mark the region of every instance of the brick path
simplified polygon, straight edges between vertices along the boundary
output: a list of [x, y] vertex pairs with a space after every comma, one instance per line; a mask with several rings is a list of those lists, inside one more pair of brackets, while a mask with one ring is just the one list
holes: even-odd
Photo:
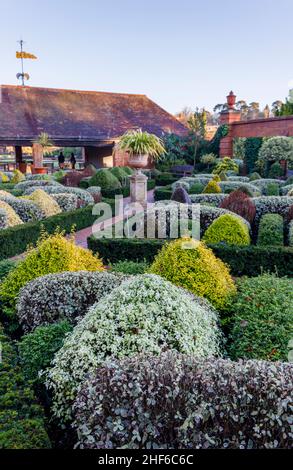
[[[76, 245], [86, 248], [87, 248], [87, 241], [88, 237], [92, 235], [92, 226], [91, 226], [76, 232], [75, 237], [75, 241]], [[105, 222], [104, 227], [108, 227], [122, 220], [122, 216], [118, 216], [112, 218]], [[150, 190], [152, 191], [148, 191], [148, 197], [147, 199], [149, 203], [155, 202], [154, 201], [154, 190]], [[126, 197], [128, 198], [124, 198], [124, 208], [129, 202], [130, 204], [130, 197]]]

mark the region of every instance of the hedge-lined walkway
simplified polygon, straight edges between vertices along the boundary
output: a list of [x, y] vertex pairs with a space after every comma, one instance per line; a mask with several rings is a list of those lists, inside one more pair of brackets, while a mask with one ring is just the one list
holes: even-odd
[[[89, 238], [92, 234], [92, 226], [91, 226], [76, 232], [75, 238], [75, 242], [77, 245], [82, 247], [87, 248], [87, 244], [88, 236]], [[123, 219], [121, 216], [117, 216], [105, 222], [105, 227], [108, 227], [115, 224]], [[149, 190], [151, 191], [148, 191], [147, 199], [148, 203], [150, 203], [154, 202], [154, 190]], [[128, 204], [130, 203], [130, 197], [126, 197], [128, 198], [124, 198], [124, 207]]]

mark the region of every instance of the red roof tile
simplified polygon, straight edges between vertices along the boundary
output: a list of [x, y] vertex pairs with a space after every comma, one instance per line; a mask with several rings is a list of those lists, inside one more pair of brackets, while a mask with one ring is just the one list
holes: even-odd
[[47, 132], [54, 142], [60, 139], [92, 141], [98, 141], [111, 140], [117, 138], [127, 130], [133, 128], [140, 128], [160, 136], [163, 132], [170, 132], [183, 135], [187, 132], [185, 127], [174, 117], [144, 95], [70, 90], [2, 85], [0, 96], [0, 141], [18, 139], [29, 140], [34, 139], [42, 132]]

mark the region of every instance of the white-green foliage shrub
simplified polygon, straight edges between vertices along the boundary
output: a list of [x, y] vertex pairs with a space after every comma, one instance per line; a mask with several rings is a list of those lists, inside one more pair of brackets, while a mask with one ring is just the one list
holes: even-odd
[[287, 213], [289, 208], [293, 203], [293, 197], [285, 196], [265, 196], [261, 197], [251, 198], [255, 205], [256, 210], [255, 222], [258, 223], [261, 217], [265, 214], [271, 213], [275, 213], [281, 215], [285, 217]]
[[241, 188], [245, 188], [249, 191], [252, 196], [257, 196], [261, 193], [260, 189], [253, 184], [245, 182], [239, 181], [234, 181], [231, 180], [227, 181], [222, 181], [218, 183], [223, 193], [224, 192], [233, 191], [238, 189]]
[[281, 189], [282, 196], [283, 195], [288, 195], [288, 193], [291, 197], [291, 193], [293, 189], [293, 184], [291, 184], [289, 185], [283, 186]]
[[219, 206], [222, 202], [227, 196], [226, 194], [220, 193], [218, 194], [191, 194], [190, 197], [192, 203], [203, 204], [209, 204], [217, 206]]
[[55, 357], [52, 368], [48, 371], [46, 383], [48, 388], [53, 391], [53, 410], [55, 415], [63, 420], [71, 417], [71, 406], [75, 398], [77, 391], [88, 375], [92, 373], [110, 357], [121, 358], [143, 352], [158, 354], [164, 350], [170, 349], [201, 358], [214, 357], [220, 354], [221, 335], [218, 325], [218, 315], [206, 301], [198, 300], [188, 293], [156, 275], [138, 275], [114, 290], [91, 308], [86, 315], [77, 325]]
[[[90, 193], [87, 191], [79, 188], [71, 187], [66, 187], [62, 185], [54, 185], [50, 186], [46, 186], [41, 188], [46, 192], [51, 195], [56, 194], [62, 194], [66, 193], [73, 194], [77, 196], [79, 205], [80, 207], [92, 204], [94, 204], [94, 200]], [[36, 189], [36, 187], [26, 188], [24, 195], [29, 195], [33, 193]]]
[[[144, 224], [145, 234], [147, 234], [149, 238], [160, 238], [164, 237], [163, 233], [165, 228], [167, 238], [168, 237], [173, 237], [178, 238], [179, 233], [175, 232], [180, 229], [178, 218], [182, 219], [199, 220], [199, 211], [195, 211], [192, 214], [192, 205], [186, 204], [171, 200], [162, 200], [155, 203], [148, 207], [144, 214]], [[147, 232], [148, 226], [154, 233]], [[159, 230], [160, 236], [157, 235]]]
[[249, 177], [244, 176], [232, 175], [233, 176], [229, 176], [228, 179], [230, 181], [243, 182], [248, 183], [250, 181]]
[[0, 200], [1, 200], [9, 204], [14, 210], [20, 218], [24, 223], [45, 219], [45, 215], [43, 211], [32, 201], [20, 198], [21, 197], [7, 196], [0, 196]]
[[84, 316], [89, 307], [96, 303], [104, 296], [110, 293], [114, 288], [119, 286], [127, 277], [119, 274], [100, 272], [79, 271], [77, 272], [66, 272], [55, 274], [50, 274], [39, 277], [25, 285], [20, 292], [17, 304], [17, 315], [24, 331], [29, 332], [41, 325], [46, 325], [60, 321], [65, 319], [74, 324]]
[[268, 139], [263, 142], [259, 152], [259, 160], [265, 162], [272, 161], [276, 162], [284, 160], [291, 162], [293, 161], [293, 140], [291, 137], [279, 136], [275, 136], [277, 137], [272, 137]]
[[58, 204], [60, 208], [63, 212], [67, 212], [72, 211], [77, 209], [78, 203], [78, 198], [75, 194], [67, 193], [61, 193], [59, 194], [51, 194], [51, 196]]
[[8, 217], [6, 211], [4, 209], [0, 208], [0, 229], [4, 229], [7, 228], [8, 224]]
[[60, 184], [53, 180], [33, 179], [29, 180], [23, 181], [15, 185], [15, 189], [21, 191], [25, 192], [28, 188], [35, 187], [41, 187], [43, 190], [43, 187], [48, 186], [63, 186]]
[[269, 185], [273, 183], [274, 184], [278, 184], [280, 188], [281, 187], [284, 185], [284, 181], [276, 179], [270, 178], [260, 178], [262, 179], [255, 180], [253, 181], [253, 185], [257, 187], [258, 187], [262, 194], [265, 194], [268, 186]]
[[249, 449], [292, 448], [292, 420], [293, 364], [289, 363], [262, 361], [235, 361], [220, 359], [201, 360], [185, 355], [167, 351], [159, 356], [140, 355], [118, 361], [111, 361], [89, 378], [78, 395], [74, 408], [75, 416], [74, 426], [78, 433], [78, 447], [96, 449], [114, 448], [173, 449], [205, 449], [210, 448]]
[[195, 175], [191, 177], [183, 177], [181, 178], [177, 181], [172, 184], [172, 190], [174, 191], [178, 186], [183, 188], [188, 192], [191, 186], [196, 183], [201, 183], [204, 187], [212, 179], [214, 175], [210, 174], [202, 174], [200, 175]]

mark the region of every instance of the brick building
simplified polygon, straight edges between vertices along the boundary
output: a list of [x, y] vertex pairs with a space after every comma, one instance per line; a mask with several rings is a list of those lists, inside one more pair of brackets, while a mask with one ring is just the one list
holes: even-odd
[[161, 137], [165, 133], [186, 134], [187, 130], [178, 120], [144, 95], [56, 89], [20, 86], [1, 85], [0, 117], [0, 146], [14, 146], [17, 164], [22, 162], [22, 146], [32, 146], [34, 165], [40, 169], [43, 165], [42, 154], [38, 145], [33, 143], [43, 131], [49, 135], [55, 146], [66, 147], [82, 147], [86, 162], [94, 163], [97, 167], [128, 164], [126, 156], [117, 152], [112, 156], [115, 143], [124, 132], [130, 129], [140, 128]]

